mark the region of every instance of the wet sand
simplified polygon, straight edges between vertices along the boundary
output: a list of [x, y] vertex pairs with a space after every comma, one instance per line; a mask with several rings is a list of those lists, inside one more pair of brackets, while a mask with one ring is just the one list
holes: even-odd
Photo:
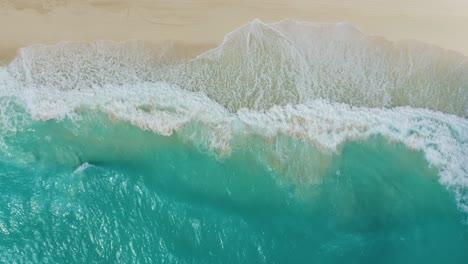
[[351, 22], [368, 34], [381, 35], [391, 40], [414, 39], [437, 45], [449, 49], [468, 54], [468, 0], [397, 0], [393, 1], [375, 0], [358, 0], [350, 1], [328, 0], [268, 0], [262, 1], [252, 0], [155, 0], [19, 0], [0, 0], [0, 60], [4, 62], [14, 57], [18, 48], [38, 43], [49, 44], [65, 41], [88, 41], [100, 39], [117, 40], [138, 39], [153, 43], [160, 43], [171, 40], [190, 44], [187, 53], [198, 53], [216, 45], [221, 42], [226, 33], [255, 18], [259, 18], [267, 22], [272, 22], [287, 18], [293, 18], [299, 20], [319, 22]]

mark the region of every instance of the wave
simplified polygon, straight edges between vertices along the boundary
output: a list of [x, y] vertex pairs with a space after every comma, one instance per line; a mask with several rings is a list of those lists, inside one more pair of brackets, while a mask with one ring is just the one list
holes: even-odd
[[[20, 131], [29, 124], [27, 115], [32, 114], [33, 120], [44, 120], [69, 118], [78, 122], [88, 112], [104, 112], [113, 120], [125, 120], [145, 130], [149, 130], [164, 135], [178, 134], [184, 141], [188, 141], [218, 153], [221, 157], [230, 155], [232, 149], [242, 146], [238, 138], [248, 138], [256, 135], [270, 142], [275, 142], [277, 137], [281, 135], [304, 140], [318, 147], [323, 152], [339, 153], [344, 143], [353, 140], [361, 140], [378, 135], [396, 142], [402, 142], [412, 150], [424, 152], [427, 160], [439, 170], [440, 181], [457, 194], [457, 199], [462, 209], [468, 211], [467, 191], [468, 185], [467, 167], [468, 147], [468, 122], [463, 118], [432, 111], [405, 107], [389, 109], [374, 109], [327, 102], [319, 100], [304, 104], [276, 106], [264, 111], [242, 109], [235, 113], [230, 112], [204, 95], [183, 90], [165, 83], [141, 83], [130, 86], [111, 86], [98, 89], [55, 92], [36, 90], [34, 94], [24, 95], [23, 100], [8, 98], [10, 108], [2, 121], [2, 131], [12, 130]], [[288, 156], [288, 149], [292, 146], [286, 145], [272, 151], [273, 155]], [[290, 159], [273, 159], [273, 167], [288, 164]], [[296, 160], [295, 164], [310, 164], [310, 155], [306, 155], [302, 160]], [[11, 114], [23, 107], [28, 110], [23, 113]], [[297, 177], [309, 178], [303, 174]], [[83, 129], [80, 125], [74, 129]], [[306, 170], [306, 174], [313, 170]]]
[[8, 71], [17, 79], [30, 86], [43, 86], [63, 90], [80, 89], [91, 86], [117, 85], [139, 81], [160, 81], [175, 84], [186, 90], [202, 92], [231, 111], [247, 108], [259, 110], [278, 105], [302, 103], [315, 99], [321, 99], [358, 106], [379, 107], [409, 106], [468, 116], [468, 59], [463, 55], [418, 42], [391, 42], [379, 37], [366, 35], [353, 26], [345, 23], [331, 24], [308, 23], [289, 20], [268, 24], [255, 19], [227, 35], [220, 46], [191, 59], [177, 59], [174, 49], [167, 45], [154, 50], [139, 41], [116, 42], [100, 41], [89, 43], [61, 43], [49, 46], [39, 45], [21, 49], [17, 57], [8, 67]]
[[[420, 260], [430, 255], [430, 262], [463, 263], [467, 256], [468, 231], [463, 222], [464, 214], [457, 209], [452, 194], [437, 182], [436, 170], [429, 167], [421, 152], [412, 152], [404, 146], [378, 137], [345, 144], [339, 154], [323, 152], [303, 140], [280, 135], [264, 140], [253, 134], [239, 136], [229, 157], [218, 158], [187, 142], [187, 135], [203, 128], [203, 124], [193, 124], [168, 137], [139, 129], [124, 121], [110, 120], [108, 115], [88, 111], [79, 115], [79, 119], [65, 118], [60, 120], [34, 121], [15, 135], [7, 138], [12, 159], [6, 161], [0, 152], [0, 186], [3, 191], [0, 202], [5, 213], [0, 219], [0, 231], [4, 238], [1, 244], [2, 258], [11, 263], [19, 259], [36, 262], [39, 258], [62, 262], [72, 259], [80, 263], [95, 259], [126, 262], [137, 258], [144, 263], [180, 261], [214, 263], [288, 262], [301, 263], [313, 260], [323, 263], [335, 263], [358, 256], [361, 262], [374, 263], [383, 258], [379, 249], [384, 248], [389, 263]], [[44, 240], [56, 233], [61, 239], [53, 239], [44, 246]]]
[[[351, 140], [359, 140], [378, 135], [392, 141], [403, 143], [412, 150], [422, 151], [429, 162], [438, 169], [441, 183], [454, 192], [460, 208], [468, 213], [468, 104], [468, 59], [462, 55], [424, 44], [409, 42], [390, 42], [378, 37], [368, 36], [349, 24], [323, 24], [299, 22], [291, 20], [268, 24], [255, 20], [227, 35], [221, 45], [194, 58], [180, 59], [168, 45], [155, 50], [138, 41], [114, 42], [108, 41], [61, 43], [49, 46], [39, 45], [21, 49], [13, 62], [0, 69], [0, 124], [2, 136], [25, 129], [30, 120], [69, 119], [80, 120], [86, 112], [102, 112], [115, 120], [125, 120], [143, 129], [164, 135], [178, 134], [185, 140], [204, 146], [221, 157], [228, 155], [240, 144], [239, 139], [255, 135], [271, 142], [280, 135], [304, 140], [318, 147], [323, 152], [339, 153], [344, 143]], [[287, 147], [275, 150], [280, 158]], [[289, 161], [278, 158], [273, 163], [285, 164]], [[309, 163], [307, 154], [301, 162], [305, 164]], [[0, 140], [6, 153], [8, 147]]]

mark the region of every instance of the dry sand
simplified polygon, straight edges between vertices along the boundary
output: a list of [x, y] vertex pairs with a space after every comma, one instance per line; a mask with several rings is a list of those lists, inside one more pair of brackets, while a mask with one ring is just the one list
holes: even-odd
[[38, 43], [52, 44], [62, 41], [89, 41], [99, 39], [121, 40], [139, 39], [154, 43], [160, 43], [167, 40], [175, 40], [189, 43], [192, 47], [191, 52], [197, 53], [222, 41], [224, 35], [248, 21], [257, 18], [270, 22], [288, 18], [319, 22], [351, 22], [369, 34], [381, 35], [391, 40], [416, 39], [468, 54], [468, 0], [311, 0], [146, 0], [0, 0], [0, 60], [6, 61], [14, 57], [18, 48]]

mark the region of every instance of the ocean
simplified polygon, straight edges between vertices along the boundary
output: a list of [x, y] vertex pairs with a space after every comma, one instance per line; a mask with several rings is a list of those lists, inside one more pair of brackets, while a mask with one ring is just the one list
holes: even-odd
[[0, 67], [0, 262], [5, 263], [466, 263], [468, 252], [468, 59], [464, 55], [417, 41], [390, 42], [382, 37], [367, 35], [348, 23], [328, 24], [286, 20], [268, 24], [255, 19], [228, 34], [221, 45], [192, 58], [180, 57], [170, 43], [154, 48], [141, 41], [62, 42], [54, 45], [36, 45], [20, 49], [15, 60]]

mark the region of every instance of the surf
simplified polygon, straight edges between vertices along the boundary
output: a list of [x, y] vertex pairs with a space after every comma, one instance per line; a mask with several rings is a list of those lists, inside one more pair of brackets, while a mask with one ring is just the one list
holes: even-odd
[[[227, 35], [221, 45], [195, 57], [176, 56], [170, 45], [155, 49], [140, 41], [65, 42], [54, 45], [37, 45], [21, 49], [14, 61], [0, 68], [0, 164], [3, 189], [7, 190], [1, 202], [8, 216], [0, 217], [0, 229], [6, 238], [2, 248], [5, 260], [16, 260], [14, 245], [22, 242], [10, 235], [16, 233], [31, 238], [31, 244], [21, 244], [28, 252], [24, 257], [29, 260], [62, 260], [70, 249], [81, 252], [70, 257], [79, 262], [102, 257], [109, 261], [139, 258], [143, 262], [154, 260], [189, 260], [190, 251], [201, 262], [212, 262], [217, 259], [251, 262], [284, 262], [296, 251], [295, 260], [318, 259], [329, 262], [352, 258], [375, 263], [383, 247], [389, 250], [388, 262], [406, 260], [457, 261], [465, 258], [468, 242], [466, 224], [468, 209], [468, 108], [468, 64], [464, 55], [418, 42], [391, 42], [376, 36], [369, 36], [348, 23], [326, 24], [287, 20], [268, 24], [255, 19]], [[50, 251], [38, 254], [41, 238], [50, 238], [51, 233], [61, 237], [48, 242]], [[39, 230], [26, 230], [24, 226], [33, 225], [34, 219], [40, 219]], [[148, 231], [132, 237], [136, 225]], [[436, 254], [430, 260], [413, 249]], [[129, 249], [116, 246], [112, 241], [130, 244]], [[68, 246], [59, 245], [58, 240], [68, 241]], [[92, 219], [106, 219], [100, 224]]]
[[[165, 261], [172, 255], [175, 259], [188, 261], [194, 259], [207, 262], [256, 260], [265, 262], [293, 260], [299, 262], [315, 259], [330, 263], [345, 258], [356, 258], [370, 263], [381, 259], [378, 248], [384, 248], [388, 262], [411, 260], [459, 262], [466, 257], [468, 237], [463, 211], [457, 206], [455, 194], [440, 184], [438, 169], [428, 163], [422, 151], [412, 151], [406, 146], [378, 136], [344, 142], [339, 152], [326, 151], [303, 139], [279, 134], [271, 138], [262, 138], [254, 134], [237, 136], [229, 155], [219, 156], [198, 140], [189, 141], [183, 130], [167, 136], [141, 129], [125, 120], [110, 119], [107, 114], [87, 112], [80, 120], [69, 118], [34, 121], [16, 134], [4, 138], [10, 155], [2, 155], [0, 159], [3, 195], [1, 202], [5, 214], [0, 223], [3, 238], [1, 247], [3, 260], [16, 260], [19, 256], [11, 245], [22, 246], [22, 259], [31, 261], [72, 259], [79, 262], [91, 259], [118, 261], [139, 258], [142, 262]], [[191, 134], [204, 131], [203, 124], [198, 123], [186, 128]], [[414, 248], [431, 249], [430, 260]], [[46, 237], [51, 237], [45, 249], [38, 251]], [[13, 234], [30, 239], [20, 241]], [[121, 243], [135, 245], [122, 248]], [[290, 256], [291, 250], [298, 253]]]

